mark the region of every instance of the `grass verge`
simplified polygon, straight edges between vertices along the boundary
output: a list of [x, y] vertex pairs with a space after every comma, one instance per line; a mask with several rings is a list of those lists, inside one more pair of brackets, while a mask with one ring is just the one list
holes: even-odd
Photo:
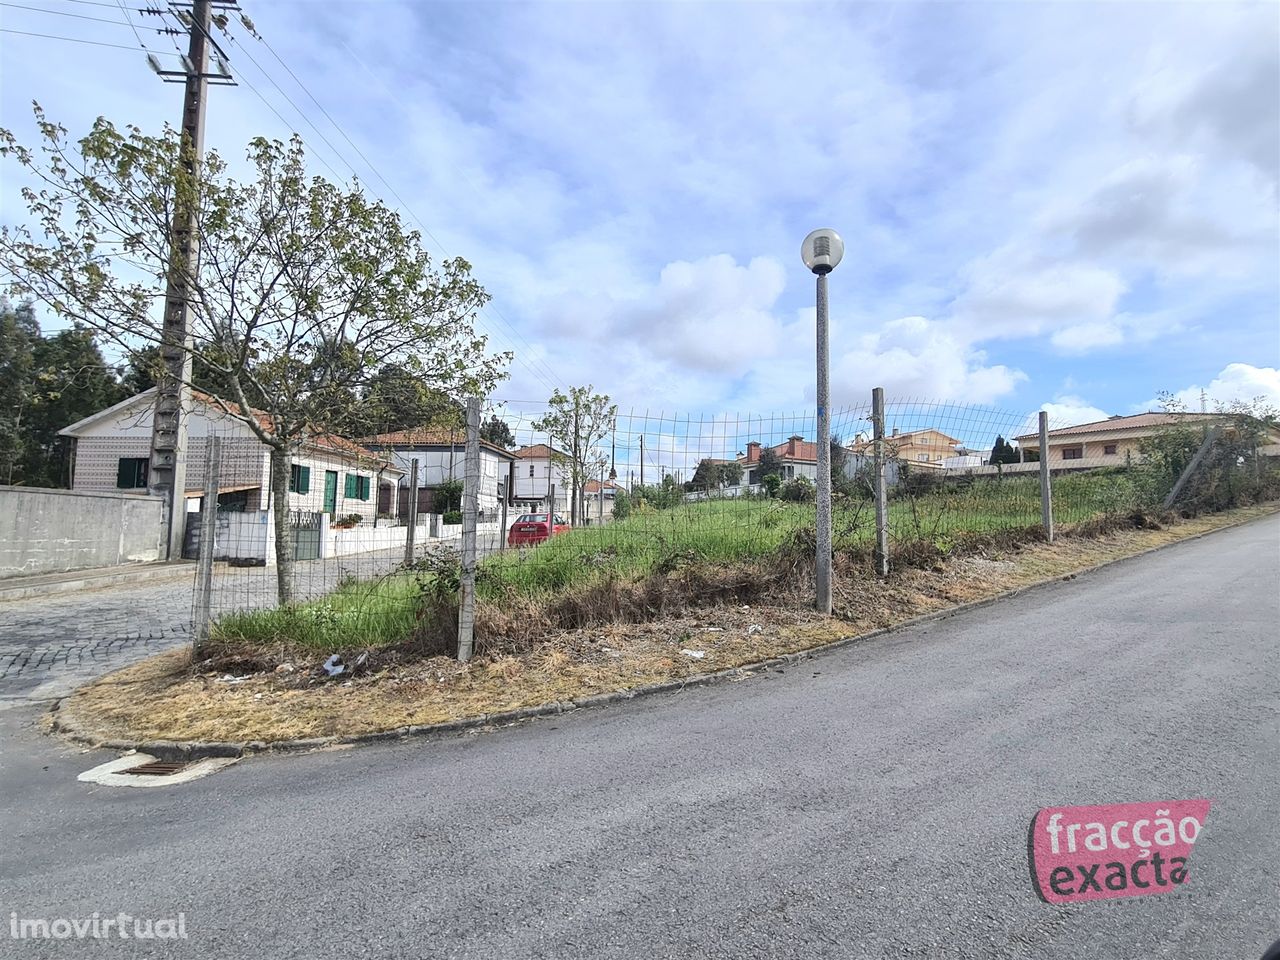
[[388, 657], [348, 680], [320, 679], [315, 668], [319, 659], [291, 664], [289, 670], [234, 676], [192, 672], [185, 650], [163, 654], [82, 688], [61, 704], [82, 728], [102, 740], [267, 741], [354, 735], [457, 720], [643, 686], [751, 664], [903, 622], [915, 617], [1065, 575], [1206, 532], [1277, 512], [1273, 503], [1198, 518], [1157, 529], [1129, 529], [989, 551], [920, 568], [903, 569], [883, 584], [851, 568], [838, 571], [836, 595], [841, 618], [822, 618], [794, 603], [744, 604], [730, 601], [643, 623], [622, 623], [556, 632], [518, 655], [496, 651], [464, 666], [446, 658]]

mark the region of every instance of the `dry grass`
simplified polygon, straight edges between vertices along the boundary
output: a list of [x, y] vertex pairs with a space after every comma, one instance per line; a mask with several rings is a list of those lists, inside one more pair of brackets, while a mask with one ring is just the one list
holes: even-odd
[[[550, 631], [537, 643], [490, 650], [465, 667], [446, 657], [386, 659], [346, 681], [317, 678], [319, 656], [287, 673], [258, 673], [234, 680], [191, 670], [185, 651], [172, 651], [97, 681], [74, 694], [62, 706], [99, 739], [261, 741], [359, 734], [456, 720], [642, 686], [750, 664], [901, 622], [923, 614], [995, 595], [1276, 511], [1272, 504], [1192, 519], [1159, 529], [1095, 530], [1092, 537], [1066, 537], [1055, 544], [993, 545], [979, 552], [924, 568], [905, 568], [882, 584], [867, 576], [864, 565], [847, 561], [837, 566], [836, 620], [803, 609], [808, 589], [775, 581], [766, 602], [745, 603], [730, 589], [714, 604], [641, 622]], [[725, 583], [742, 582], [729, 571]]]

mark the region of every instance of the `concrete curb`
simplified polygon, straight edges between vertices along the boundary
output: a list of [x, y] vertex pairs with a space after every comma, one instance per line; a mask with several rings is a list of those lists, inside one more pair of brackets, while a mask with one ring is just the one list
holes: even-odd
[[87, 570], [13, 578], [0, 579], [0, 602], [18, 601], [108, 588], [116, 586], [162, 582], [194, 577], [195, 562], [179, 561], [171, 563], [159, 563], [135, 566], [131, 569], [123, 564], [121, 569], [106, 571]]
[[1057, 575], [978, 600], [960, 604], [868, 632], [840, 638], [815, 647], [719, 671], [563, 702], [557, 702], [430, 725], [414, 725], [371, 733], [281, 741], [211, 742], [102, 740], [85, 730], [74, 715], [62, 707], [69, 697], [53, 703], [51, 730], [80, 745], [112, 750], [137, 750], [167, 761], [187, 761], [212, 757], [236, 757], [276, 753], [296, 753], [325, 748], [387, 742], [412, 738], [438, 738], [488, 727], [504, 726], [579, 709], [598, 707], [658, 694], [708, 686], [788, 666], [831, 653], [857, 642], [867, 641], [924, 624], [940, 621], [1001, 602], [1058, 582], [1075, 580], [1082, 576], [1237, 527], [1265, 520], [1280, 512], [1280, 507], [1263, 515], [1252, 517], [1061, 575]]

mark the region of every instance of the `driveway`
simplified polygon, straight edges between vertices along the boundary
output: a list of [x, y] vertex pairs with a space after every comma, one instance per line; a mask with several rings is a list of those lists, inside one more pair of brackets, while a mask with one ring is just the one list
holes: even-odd
[[[1255, 960], [1276, 934], [1280, 744], [1276, 694], [1280, 608], [1280, 519], [1271, 517], [944, 620], [883, 637], [747, 680], [571, 714], [491, 733], [283, 758], [254, 758], [182, 787], [133, 790], [77, 784], [75, 775], [106, 755], [84, 754], [39, 736], [29, 707], [0, 714], [4, 745], [0, 826], [6, 839], [0, 886], [4, 908], [20, 917], [183, 916], [187, 941], [116, 941], [113, 955], [221, 958], [537, 958], [952, 957]], [[1028, 822], [1040, 806], [1211, 797], [1214, 805], [1194, 850], [1189, 883], [1163, 895], [1055, 907], [1036, 899], [1027, 868]], [[23, 941], [5, 945], [9, 956], [90, 956], [99, 945]]]
[[[103, 674], [191, 640], [193, 580], [187, 577], [146, 583], [116, 586], [0, 603], [0, 709], [17, 704], [54, 699]], [[303, 598], [322, 596], [347, 578], [372, 579], [395, 569], [403, 559], [403, 547], [329, 559], [296, 562], [294, 578], [296, 596]], [[276, 568], [231, 566], [216, 564], [211, 605], [214, 615], [237, 611], [276, 606]], [[477, 552], [482, 556], [497, 549], [497, 534], [481, 535]], [[460, 538], [430, 541], [419, 550], [458, 545]]]

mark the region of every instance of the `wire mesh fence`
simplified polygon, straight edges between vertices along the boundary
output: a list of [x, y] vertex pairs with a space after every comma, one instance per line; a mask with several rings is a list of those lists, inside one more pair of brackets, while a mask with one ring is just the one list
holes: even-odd
[[[319, 651], [403, 645], [422, 653], [454, 654], [471, 621], [479, 647], [612, 619], [643, 620], [682, 605], [765, 601], [803, 603], [812, 592], [820, 450], [828, 456], [837, 575], [936, 560], [971, 550], [1046, 537], [1046, 502], [1060, 534], [1167, 508], [1171, 492], [1194, 509], [1212, 509], [1280, 494], [1280, 474], [1264, 454], [1280, 439], [1249, 417], [1185, 415], [1151, 423], [1047, 424], [1043, 442], [1036, 415], [965, 404], [890, 399], [878, 418], [870, 394], [867, 403], [831, 411], [831, 436], [818, 437], [813, 412], [709, 416], [618, 409], [596, 397], [563, 398], [554, 406], [491, 401], [471, 421], [358, 438], [309, 432], [279, 451], [263, 441], [245, 420], [200, 402], [188, 422], [185, 557], [206, 559], [205, 575], [144, 590], [87, 628], [115, 636], [142, 636], [208, 637], [211, 649], [289, 644]], [[76, 487], [144, 488], [149, 431], [142, 422], [123, 425], [102, 443], [79, 443]], [[0, 602], [0, 638], [31, 624], [32, 611]], [[883, 497], [883, 549], [878, 549], [876, 496]], [[459, 605], [473, 580], [474, 603]]]

